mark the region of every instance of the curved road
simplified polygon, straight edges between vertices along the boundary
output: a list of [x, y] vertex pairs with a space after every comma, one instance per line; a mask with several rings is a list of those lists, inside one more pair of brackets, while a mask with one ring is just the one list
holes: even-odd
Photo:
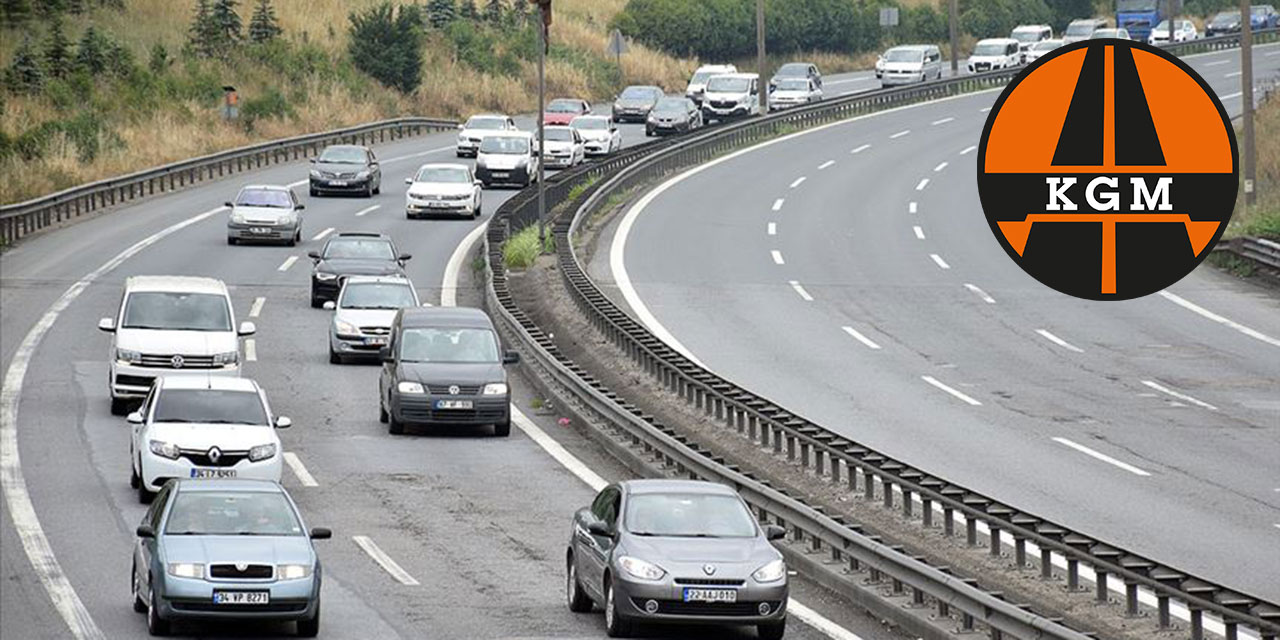
[[[720, 374], [865, 444], [1008, 503], [1200, 575], [1276, 601], [1280, 595], [1280, 375], [1280, 299], [1205, 266], [1162, 294], [1125, 302], [1088, 302], [1066, 297], [1038, 284], [1010, 261], [991, 234], [976, 195], [974, 148], [997, 92], [985, 92], [882, 113], [783, 138], [675, 177], [629, 212], [612, 244], [613, 272], [636, 314]], [[1214, 87], [1232, 115], [1240, 113], [1238, 50], [1186, 58]], [[1274, 83], [1280, 73], [1280, 46], [1255, 50], [1257, 81]]]

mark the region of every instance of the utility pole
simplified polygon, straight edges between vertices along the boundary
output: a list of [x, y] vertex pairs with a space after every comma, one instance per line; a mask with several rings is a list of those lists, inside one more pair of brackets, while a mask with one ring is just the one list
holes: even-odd
[[1252, 53], [1252, 37], [1250, 0], [1240, 0], [1241, 21], [1240, 48], [1241, 54], [1243, 118], [1244, 137], [1243, 164], [1245, 205], [1250, 206], [1256, 203], [1256, 150], [1255, 145]]
[[959, 54], [958, 47], [958, 0], [949, 0], [949, 34], [951, 53], [950, 57], [952, 76], [959, 76], [958, 58]]
[[1168, 38], [1168, 44], [1172, 45], [1174, 42], [1175, 27], [1176, 19], [1180, 9], [1178, 0], [1168, 0], [1168, 19], [1169, 23]]
[[766, 69], [764, 0], [756, 0], [757, 55], [758, 76], [757, 84], [759, 99], [760, 114], [768, 114], [768, 91], [766, 85], [767, 81], [765, 77]]
[[545, 250], [546, 230], [546, 216], [544, 154], [545, 146], [544, 142], [545, 98], [545, 60], [549, 45], [549, 26], [551, 22], [551, 0], [530, 0], [538, 5], [540, 12], [539, 20], [540, 42], [538, 65], [538, 102], [537, 135], [538, 164], [537, 177], [539, 244], [539, 254]]

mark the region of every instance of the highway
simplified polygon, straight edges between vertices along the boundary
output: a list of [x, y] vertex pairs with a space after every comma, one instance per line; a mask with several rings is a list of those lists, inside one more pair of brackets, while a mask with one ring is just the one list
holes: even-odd
[[[670, 179], [632, 208], [592, 263], [593, 275], [611, 289], [615, 283], [636, 315], [660, 335], [716, 372], [816, 422], [956, 483], [1182, 569], [1273, 601], [1280, 595], [1280, 344], [1280, 297], [1205, 266], [1162, 294], [1125, 302], [1088, 302], [1058, 294], [1034, 281], [1009, 260], [989, 230], [976, 194], [975, 147], [997, 92], [990, 91], [885, 112], [790, 136], [721, 159]], [[1186, 58], [1210, 84], [1233, 116], [1241, 112], [1238, 50]], [[1280, 46], [1257, 47], [1253, 64], [1259, 86], [1280, 78]]]

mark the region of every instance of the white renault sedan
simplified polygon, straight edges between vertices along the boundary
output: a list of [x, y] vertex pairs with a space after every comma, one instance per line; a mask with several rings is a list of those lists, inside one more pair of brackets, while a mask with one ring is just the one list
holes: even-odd
[[545, 125], [544, 129], [545, 145], [541, 158], [547, 168], [570, 168], [584, 161], [585, 157], [585, 142], [580, 132], [576, 129], [567, 125]]
[[415, 176], [404, 181], [409, 185], [406, 195], [406, 217], [410, 219], [427, 215], [446, 215], [478, 218], [482, 211], [482, 184], [476, 180], [468, 166], [460, 164], [426, 164], [421, 166]]
[[618, 150], [622, 147], [622, 135], [615, 121], [609, 115], [586, 115], [574, 118], [571, 122], [570, 126], [579, 132], [584, 141], [586, 155], [606, 155]]
[[131, 487], [137, 490], [140, 503], [147, 503], [168, 480], [178, 478], [240, 478], [279, 481], [281, 476], [281, 443], [274, 430], [291, 427], [290, 418], [273, 416], [264, 392], [252, 379], [243, 378], [182, 376], [157, 378], [141, 407], [126, 417], [131, 427]]

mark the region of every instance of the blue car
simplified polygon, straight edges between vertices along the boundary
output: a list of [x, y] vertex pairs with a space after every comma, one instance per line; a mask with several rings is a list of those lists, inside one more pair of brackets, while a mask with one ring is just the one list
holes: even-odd
[[1276, 28], [1280, 19], [1280, 15], [1272, 5], [1267, 4], [1263, 5], [1251, 5], [1250, 18], [1251, 28], [1255, 30]]
[[231, 620], [295, 621], [299, 637], [315, 637], [319, 632], [322, 570], [311, 540], [331, 538], [331, 531], [321, 528], [306, 530], [293, 500], [279, 483], [255, 480], [180, 480], [169, 481], [156, 497], [137, 530], [131, 578], [134, 611], [147, 614], [148, 631], [154, 636], [167, 635], [174, 621]]

